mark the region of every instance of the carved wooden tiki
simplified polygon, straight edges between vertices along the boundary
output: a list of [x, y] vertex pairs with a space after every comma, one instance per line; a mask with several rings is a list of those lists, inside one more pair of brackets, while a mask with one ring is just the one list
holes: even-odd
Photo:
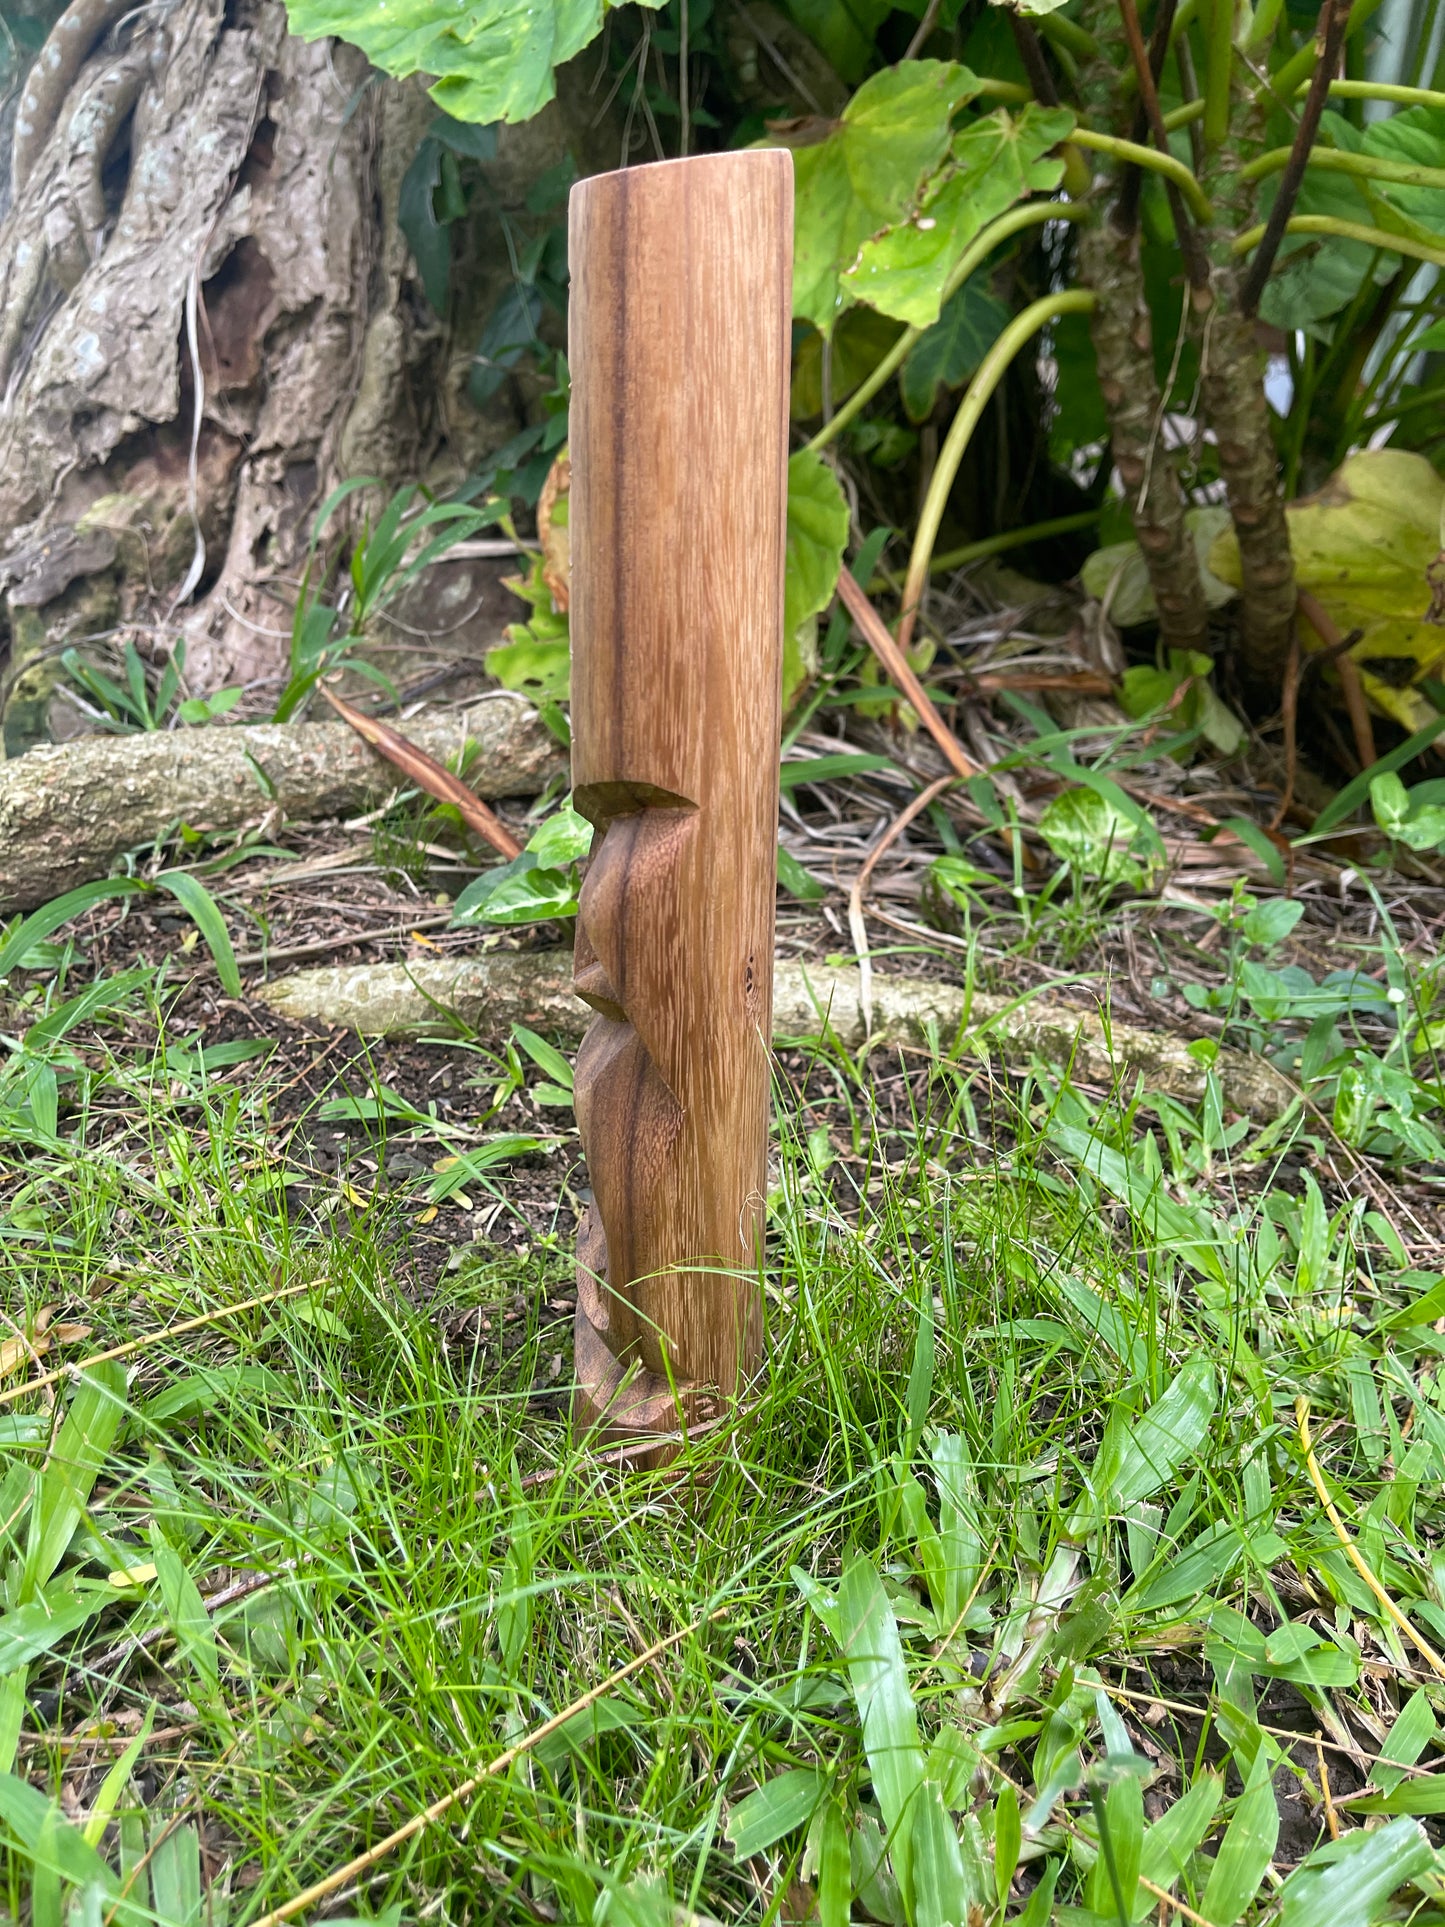
[[577, 1421], [623, 1436], [669, 1431], [710, 1417], [755, 1371], [762, 1350], [759, 1256], [765, 1195], [786, 495], [792, 200], [791, 155], [776, 149], [666, 162], [587, 179], [570, 196], [573, 800], [596, 829], [576, 930], [576, 991], [597, 1013], [577, 1057], [575, 1103], [594, 1196], [578, 1237]]

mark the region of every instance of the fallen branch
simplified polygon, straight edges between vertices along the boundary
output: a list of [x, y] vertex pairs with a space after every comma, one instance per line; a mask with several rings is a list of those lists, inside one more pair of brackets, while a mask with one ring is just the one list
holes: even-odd
[[[1180, 1038], [1104, 1019], [1097, 1010], [969, 992], [955, 982], [873, 976], [871, 1026], [865, 1021], [858, 971], [781, 960], [774, 971], [774, 1040], [780, 1044], [828, 1033], [849, 1049], [878, 1045], [925, 1045], [935, 1036], [942, 1050], [1025, 1064], [1036, 1057], [1069, 1068], [1079, 1083], [1130, 1090], [1137, 1076], [1150, 1091], [1195, 1103], [1204, 1097], [1207, 1073]], [[553, 949], [385, 965], [321, 968], [288, 974], [259, 989], [256, 996], [280, 1016], [311, 1025], [343, 1025], [376, 1037], [436, 1033], [449, 1022], [494, 1037], [516, 1022], [563, 1040], [579, 1039], [592, 1013], [573, 996], [571, 951]], [[1265, 1120], [1279, 1117], [1297, 1096], [1291, 1083], [1260, 1058], [1221, 1048], [1216, 1065], [1226, 1108]]]
[[[273, 809], [282, 820], [305, 821], [352, 813], [383, 801], [397, 785], [397, 775], [344, 723], [211, 727], [43, 746], [0, 766], [0, 916], [35, 907], [86, 881], [106, 875], [119, 855], [173, 834], [182, 823], [194, 830], [225, 833], [258, 821]], [[469, 707], [419, 716], [408, 724], [409, 739], [432, 758], [454, 757], [468, 745], [474, 750], [467, 781], [491, 797], [536, 794], [562, 765], [561, 752], [529, 704], [510, 692], [499, 692]]]

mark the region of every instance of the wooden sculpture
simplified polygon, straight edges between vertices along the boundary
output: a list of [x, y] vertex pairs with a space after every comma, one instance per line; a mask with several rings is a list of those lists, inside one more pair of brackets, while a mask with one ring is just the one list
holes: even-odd
[[574, 803], [596, 829], [576, 927], [576, 991], [597, 1013], [576, 1060], [576, 1109], [594, 1196], [578, 1235], [577, 1420], [625, 1438], [675, 1431], [713, 1416], [757, 1368], [761, 1349], [760, 1249], [766, 1181], [787, 458], [792, 190], [791, 155], [774, 149], [660, 163], [587, 179], [572, 190], [570, 209], [572, 700]]

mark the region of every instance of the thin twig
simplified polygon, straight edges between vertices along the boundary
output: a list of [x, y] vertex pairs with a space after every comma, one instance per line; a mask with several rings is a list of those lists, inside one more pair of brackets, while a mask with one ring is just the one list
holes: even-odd
[[[1161, 153], [1173, 154], [1157, 91], [1157, 80], [1167, 49], [1174, 8], [1171, 0], [1161, 10], [1150, 47], [1146, 47], [1135, 0], [1119, 0], [1123, 24], [1138, 84], [1140, 107], [1150, 135]], [[1165, 182], [1184, 269], [1192, 289], [1203, 290], [1209, 286], [1209, 261], [1197, 230], [1192, 224], [1176, 183]], [[1135, 167], [1126, 176], [1117, 201], [1116, 221], [1124, 232], [1132, 232], [1137, 222], [1138, 197], [1142, 183], [1142, 169]]]
[[928, 0], [928, 5], [918, 27], [909, 42], [903, 56], [904, 61], [912, 61], [917, 57], [930, 36], [936, 24], [941, 5], [941, 0]]
[[1438, 1677], [1445, 1680], [1445, 1662], [1405, 1616], [1360, 1554], [1330, 1497], [1311, 1443], [1309, 1421], [1309, 1400], [1301, 1396], [1295, 1401], [1296, 1420], [1310, 1480], [1343, 1550], [1392, 1623], [1408, 1637]]
[[1309, 154], [1316, 140], [1331, 81], [1336, 74], [1350, 11], [1350, 0], [1323, 0], [1315, 35], [1321, 49], [1286, 166], [1283, 170], [1263, 235], [1239, 288], [1239, 310], [1247, 317], [1256, 312], [1303, 182]]
[[1324, 607], [1311, 592], [1298, 590], [1298, 607], [1325, 644], [1329, 659], [1333, 661], [1338, 673], [1355, 744], [1356, 753], [1364, 770], [1370, 767], [1378, 760], [1371, 719], [1358, 668], [1349, 652], [1349, 638], [1343, 637]]
[[409, 1839], [422, 1832], [473, 1795], [486, 1780], [500, 1774], [557, 1730], [662, 1654], [726, 1613], [724, 1607], [657, 1641], [500, 1754], [470, 1778], [417, 1814], [375, 1845], [277, 1908], [252, 1921], [251, 1927], [276, 1927], [355, 1880]]
[[0, 1405], [7, 1404], [67, 1378], [76, 1378], [93, 1366], [127, 1357], [167, 1340], [258, 1308], [281, 1302], [316, 1288], [314, 1281], [309, 1280], [283, 1289], [259, 1295], [248, 1300], [188, 1319], [141, 1338], [118, 1345], [79, 1361], [73, 1362], [0, 1392]]
[[1054, 78], [1047, 64], [1040, 40], [1032, 24], [1011, 6], [1007, 11], [1008, 22], [1030, 86], [1040, 105], [1055, 108], [1061, 104]]
[[1292, 631], [1289, 656], [1287, 661], [1282, 696], [1282, 712], [1285, 764], [1285, 781], [1279, 803], [1268, 826], [1271, 831], [1278, 831], [1293, 805], [1297, 768], [1297, 716], [1301, 671], [1301, 651], [1297, 626]]
[[900, 647], [849, 570], [844, 568], [838, 580], [838, 596], [892, 681], [915, 710], [957, 777], [968, 779], [980, 773], [979, 767], [970, 759], [954, 734], [950, 731]]

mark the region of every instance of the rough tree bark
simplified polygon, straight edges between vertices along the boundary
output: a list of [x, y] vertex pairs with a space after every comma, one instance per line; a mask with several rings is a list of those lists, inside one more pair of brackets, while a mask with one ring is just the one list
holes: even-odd
[[471, 352], [511, 269], [497, 211], [521, 208], [528, 184], [571, 146], [586, 171], [595, 113], [557, 103], [524, 128], [506, 131], [461, 234], [447, 316], [430, 311], [396, 218], [401, 182], [435, 111], [421, 88], [383, 81], [352, 47], [291, 38], [281, 0], [176, 0], [138, 8], [124, 0], [73, 0], [35, 61], [13, 114], [13, 199], [0, 202], [0, 641], [10, 648], [0, 692], [10, 756], [47, 736], [55, 657], [70, 642], [126, 636], [157, 660], [184, 636], [189, 692], [255, 684], [251, 712], [264, 714], [284, 662], [289, 616], [316, 508], [338, 479], [359, 474], [452, 485], [521, 424], [525, 396], [513, 382], [484, 410], [466, 398]]
[[[1169, 647], [1202, 649], [1207, 637], [1208, 611], [1196, 549], [1184, 520], [1186, 503], [1175, 464], [1164, 438], [1165, 399], [1156, 376], [1151, 318], [1140, 264], [1137, 193], [1126, 193], [1120, 168], [1101, 165], [1094, 189], [1095, 219], [1078, 234], [1078, 279], [1095, 293], [1096, 305], [1090, 324], [1101, 388], [1110, 427], [1111, 448], [1158, 608], [1161, 634]], [[1128, 57], [1117, 5], [1109, 0], [1093, 10], [1089, 22], [1104, 52], [1080, 72], [1081, 93], [1095, 126], [1120, 134], [1133, 134], [1131, 106], [1120, 98], [1115, 77]]]

